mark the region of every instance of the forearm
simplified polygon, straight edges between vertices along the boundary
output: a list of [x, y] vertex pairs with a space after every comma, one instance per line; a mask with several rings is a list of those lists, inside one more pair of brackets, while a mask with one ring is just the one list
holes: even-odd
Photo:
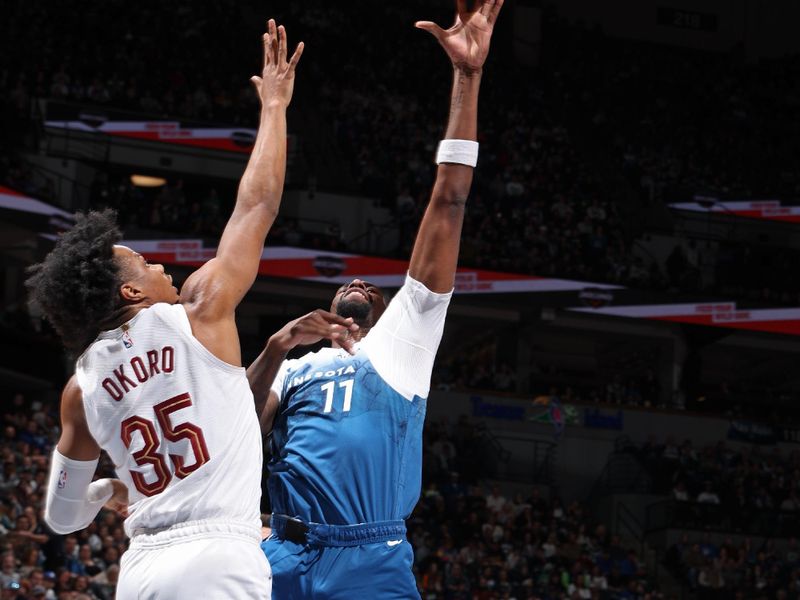
[[262, 108], [259, 128], [252, 152], [239, 186], [234, 212], [250, 213], [255, 210], [265, 213], [273, 218], [277, 214], [285, 178], [287, 138], [286, 107], [277, 101]]
[[53, 454], [45, 505], [45, 521], [54, 532], [64, 534], [82, 529], [89, 525], [112, 494], [113, 489], [108, 479], [91, 482], [98, 460], [80, 461], [68, 458], [55, 449]]
[[[473, 168], [467, 165], [443, 163], [438, 166], [436, 179], [429, 204], [423, 217], [412, 254], [409, 270], [411, 276], [422, 282], [433, 292], [445, 293], [452, 289], [466, 202], [472, 182]], [[455, 68], [454, 73], [449, 120], [444, 138], [476, 141], [478, 100], [481, 76], [480, 72], [467, 73]]]
[[263, 351], [247, 369], [247, 378], [255, 400], [256, 412], [261, 421], [264, 414], [271, 387], [288, 352], [276, 340], [274, 335], [268, 341]]
[[286, 105], [275, 103], [262, 108], [260, 125], [252, 153], [238, 189], [236, 204], [220, 240], [217, 257], [224, 266], [222, 274], [227, 280], [226, 290], [230, 299], [225, 302], [226, 306], [236, 306], [256, 278], [266, 236], [276, 217], [280, 203], [285, 176], [286, 162]]
[[[481, 79], [481, 72], [466, 72], [454, 67], [454, 72], [449, 117], [444, 139], [456, 139], [477, 141], [477, 122], [478, 102]], [[442, 200], [449, 204], [455, 203], [463, 206], [465, 202], [471, 186], [474, 168], [465, 165], [442, 163], [438, 168], [437, 177], [431, 202]]]
[[454, 75], [448, 123], [445, 135], [445, 139], [460, 139], [477, 141], [477, 116], [479, 91], [482, 75], [481, 71], [468, 72], [454, 67]]

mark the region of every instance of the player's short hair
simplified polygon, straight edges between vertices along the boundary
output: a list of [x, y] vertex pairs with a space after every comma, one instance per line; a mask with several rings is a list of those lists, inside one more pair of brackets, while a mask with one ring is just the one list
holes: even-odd
[[64, 345], [70, 352], [81, 353], [94, 339], [100, 331], [100, 324], [109, 318], [118, 304], [118, 291], [120, 283], [120, 267], [114, 256], [113, 247], [121, 240], [122, 235], [116, 224], [116, 213], [110, 209], [77, 214], [75, 226], [59, 238], [54, 248], [41, 263], [34, 265], [28, 269], [29, 276], [25, 283], [29, 291], [29, 303], [32, 308], [40, 310], [59, 335]]

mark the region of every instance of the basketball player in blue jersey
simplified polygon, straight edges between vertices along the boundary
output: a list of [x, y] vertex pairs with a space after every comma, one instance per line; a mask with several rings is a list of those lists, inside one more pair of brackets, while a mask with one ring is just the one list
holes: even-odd
[[[453, 63], [454, 77], [446, 139], [440, 143], [437, 155], [438, 171], [432, 194], [417, 235], [406, 281], [388, 307], [379, 288], [357, 279], [337, 290], [330, 312], [319, 310], [291, 323], [271, 337], [264, 351], [247, 371], [257, 402], [262, 405], [262, 427], [272, 431], [269, 488], [273, 510], [271, 536], [261, 545], [273, 568], [273, 589], [275, 599], [419, 598], [412, 571], [413, 551], [406, 539], [405, 519], [411, 514], [421, 492], [422, 432], [432, 369], [453, 287], [465, 206], [477, 158], [477, 103], [482, 70], [502, 0], [477, 0], [469, 11], [466, 0], [458, 0], [456, 21], [447, 31], [428, 21], [415, 24], [434, 35]], [[324, 339], [332, 339], [335, 345], [295, 360], [284, 360], [289, 349]]]

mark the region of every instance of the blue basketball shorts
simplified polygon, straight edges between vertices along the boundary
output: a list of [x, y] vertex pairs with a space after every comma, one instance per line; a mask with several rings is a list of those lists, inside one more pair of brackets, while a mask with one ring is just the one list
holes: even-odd
[[420, 598], [412, 571], [413, 553], [411, 545], [405, 540], [391, 540], [345, 547], [300, 544], [274, 535], [260, 544], [272, 567], [272, 596], [274, 600], [369, 600], [403, 600]]

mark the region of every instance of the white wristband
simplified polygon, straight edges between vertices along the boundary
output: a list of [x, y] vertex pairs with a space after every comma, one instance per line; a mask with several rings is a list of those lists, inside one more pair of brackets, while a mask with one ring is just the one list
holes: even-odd
[[445, 139], [440, 141], [437, 152], [436, 159], [436, 164], [449, 163], [466, 165], [471, 167], [475, 167], [477, 163], [479, 146], [478, 142], [469, 140], [453, 139]]

